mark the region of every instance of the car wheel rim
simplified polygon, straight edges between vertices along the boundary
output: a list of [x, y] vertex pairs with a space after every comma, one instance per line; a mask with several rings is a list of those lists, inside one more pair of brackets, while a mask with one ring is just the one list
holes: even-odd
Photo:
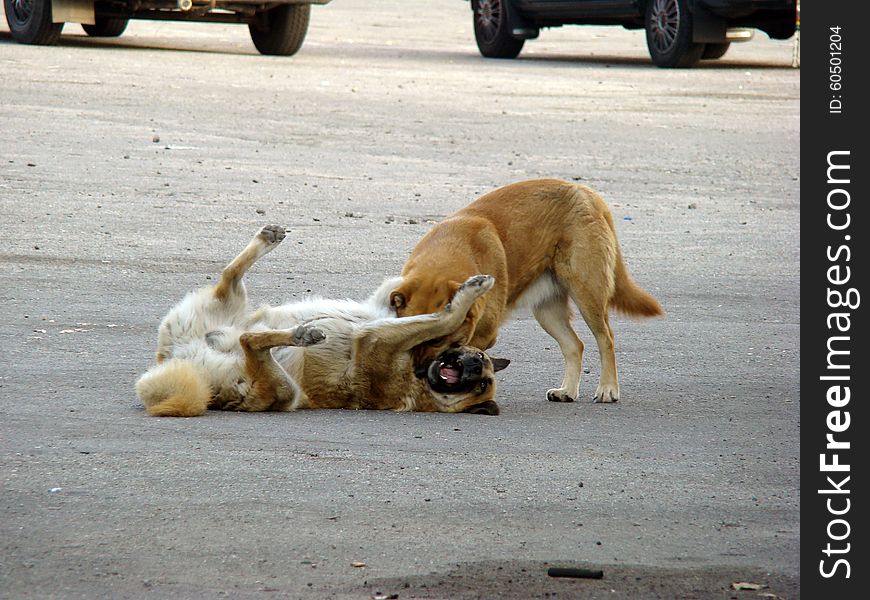
[[11, 5], [11, 16], [13, 21], [18, 25], [22, 26], [27, 24], [33, 15], [33, 9], [32, 0], [12, 0]]
[[476, 18], [484, 43], [490, 43], [494, 41], [498, 35], [502, 13], [502, 6], [500, 0], [480, 0], [478, 3]]
[[680, 19], [680, 8], [677, 0], [653, 0], [650, 18], [649, 29], [653, 45], [658, 52], [667, 53], [674, 47], [677, 37]]

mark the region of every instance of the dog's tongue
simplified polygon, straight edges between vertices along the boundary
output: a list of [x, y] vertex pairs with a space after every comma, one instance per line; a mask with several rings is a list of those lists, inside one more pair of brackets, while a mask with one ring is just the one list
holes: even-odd
[[439, 371], [440, 375], [446, 383], [450, 384], [454, 384], [459, 381], [460, 373], [457, 369], [450, 367], [446, 366], [442, 366]]

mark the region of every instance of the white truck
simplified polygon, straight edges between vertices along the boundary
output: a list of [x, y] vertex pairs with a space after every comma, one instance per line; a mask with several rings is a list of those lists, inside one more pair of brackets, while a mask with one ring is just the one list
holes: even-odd
[[20, 43], [47, 45], [56, 43], [66, 22], [80, 23], [89, 36], [102, 37], [117, 37], [123, 33], [130, 19], [172, 20], [247, 24], [255, 47], [263, 55], [292, 55], [300, 49], [307, 33], [311, 4], [326, 4], [331, 0], [4, 0], [6, 18], [13, 38]]

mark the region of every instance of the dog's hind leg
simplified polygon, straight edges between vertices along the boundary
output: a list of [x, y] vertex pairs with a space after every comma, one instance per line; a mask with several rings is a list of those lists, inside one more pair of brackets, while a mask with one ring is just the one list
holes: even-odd
[[571, 313], [566, 296], [551, 298], [532, 308], [534, 316], [543, 329], [557, 341], [563, 354], [565, 365], [565, 370], [562, 384], [560, 388], [547, 390], [547, 400], [555, 402], [572, 402], [578, 397], [584, 345], [577, 335], [571, 323]]
[[616, 286], [616, 270], [621, 255], [609, 210], [603, 200], [594, 195], [587, 207], [585, 217], [577, 221], [576, 234], [568, 245], [558, 248], [553, 260], [553, 270], [557, 280], [576, 304], [596, 340], [601, 362], [601, 374], [594, 398], [596, 402], [615, 402], [619, 400], [619, 389], [613, 333], [609, 323], [608, 311]]
[[213, 290], [214, 297], [221, 302], [246, 301], [246, 293], [242, 277], [256, 261], [276, 247], [284, 239], [286, 234], [283, 227], [275, 225], [269, 225], [262, 228], [249, 243], [244, 250], [227, 265], [222, 272], [219, 280]]
[[270, 410], [279, 411], [291, 409], [300, 392], [299, 386], [276, 361], [271, 352], [272, 348], [282, 346], [307, 346], [319, 343], [326, 337], [319, 329], [308, 325], [302, 325], [292, 330], [272, 330], [243, 333], [239, 339], [245, 358], [244, 378], [250, 382], [250, 389], [243, 399], [226, 403], [222, 408], [229, 410], [252, 411], [263, 411]]
[[601, 361], [601, 371], [599, 383], [595, 393], [594, 400], [601, 403], [617, 402], [619, 398], [619, 386], [613, 334], [609, 321], [607, 302], [604, 295], [591, 289], [584, 283], [575, 282], [571, 287], [571, 296], [579, 308], [583, 317], [596, 339]]

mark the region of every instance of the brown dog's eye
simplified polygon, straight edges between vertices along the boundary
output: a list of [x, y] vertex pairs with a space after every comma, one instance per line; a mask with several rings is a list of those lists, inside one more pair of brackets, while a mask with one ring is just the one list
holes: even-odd
[[488, 387], [488, 382], [486, 381], [481, 381], [478, 386], [480, 394], [486, 391]]

